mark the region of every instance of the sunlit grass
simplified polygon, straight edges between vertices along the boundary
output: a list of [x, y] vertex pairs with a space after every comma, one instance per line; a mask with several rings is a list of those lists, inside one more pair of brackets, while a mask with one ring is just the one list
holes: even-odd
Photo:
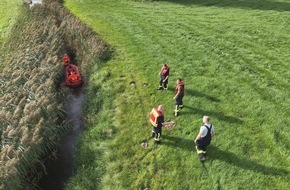
[[0, 5], [0, 44], [1, 44], [5, 37], [6, 39], [13, 24], [14, 24], [17, 17], [19, 13], [19, 9], [22, 2], [17, 0], [13, 1], [7, 0], [1, 0]]
[[[289, 189], [289, 139], [290, 133], [286, 130], [290, 122], [287, 116], [290, 112], [289, 107], [290, 100], [288, 87], [290, 70], [289, 45], [289, 3], [285, 2], [240, 1], [206, 1], [202, 3], [198, 1], [164, 1], [144, 2], [122, 1], [85, 1], [66, 0], [65, 5], [99, 35], [104, 40], [113, 46], [114, 51], [112, 59], [95, 69], [89, 84], [88, 93], [88, 130], [81, 140], [77, 164], [80, 171], [72, 180], [68, 189], [143, 189], [147, 187], [153, 189]], [[148, 120], [149, 111], [159, 104], [165, 104], [166, 120], [176, 120], [177, 126], [170, 131], [163, 130], [163, 145], [156, 147], [150, 139], [147, 151], [140, 147], [141, 140], [149, 139], [151, 130]], [[208, 152], [209, 158], [204, 165], [200, 164], [195, 154], [193, 141], [199, 129], [202, 115], [210, 115], [217, 131], [217, 136]], [[183, 78], [186, 85], [185, 107], [178, 118], [174, 118], [173, 111], [174, 82], [177, 77]], [[171, 66], [170, 90], [166, 92], [157, 91], [159, 69], [165, 61]], [[95, 181], [94, 185], [81, 180], [85, 170], [90, 170], [85, 175]], [[90, 143], [90, 154], [81, 154], [87, 147]], [[111, 135], [107, 135], [109, 131], [113, 131]]]

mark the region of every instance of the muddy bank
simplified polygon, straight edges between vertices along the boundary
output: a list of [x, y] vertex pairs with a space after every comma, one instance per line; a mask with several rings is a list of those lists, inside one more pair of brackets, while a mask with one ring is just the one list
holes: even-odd
[[60, 190], [64, 189], [65, 184], [69, 178], [73, 175], [74, 171], [74, 163], [73, 165], [74, 160], [75, 148], [79, 135], [83, 132], [83, 123], [81, 115], [81, 109], [84, 98], [83, 88], [81, 87], [75, 89], [71, 89], [71, 93], [67, 96], [67, 102], [65, 106], [66, 112], [66, 116], [68, 121], [68, 125], [72, 127], [71, 131], [68, 134], [61, 138], [61, 140], [57, 148], [57, 153], [56, 158], [52, 160], [48, 160], [46, 164], [46, 173], [40, 181], [39, 185], [39, 189], [46, 190]]

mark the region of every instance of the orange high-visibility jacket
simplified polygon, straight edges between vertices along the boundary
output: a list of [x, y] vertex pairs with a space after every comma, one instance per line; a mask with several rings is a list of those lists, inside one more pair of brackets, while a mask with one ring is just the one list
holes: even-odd
[[68, 80], [72, 83], [75, 83], [79, 81], [79, 76], [80, 78], [79, 74], [73, 74], [75, 73], [72, 74], [68, 76]]
[[157, 119], [159, 118], [157, 117], [163, 116], [163, 113], [159, 111], [158, 110], [157, 108], [153, 108], [151, 112], [150, 113], [150, 123], [155, 127], [157, 127], [158, 123]]
[[181, 95], [184, 95], [184, 86], [185, 86], [184, 82], [179, 82], [176, 87], [175, 92], [176, 95], [178, 92], [179, 87], [183, 87], [183, 89], [181, 93]]

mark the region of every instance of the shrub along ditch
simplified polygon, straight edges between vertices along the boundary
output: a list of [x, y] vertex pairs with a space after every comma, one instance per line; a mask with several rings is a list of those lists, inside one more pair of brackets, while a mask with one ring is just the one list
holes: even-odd
[[3, 61], [3, 71], [1, 72], [0, 109], [0, 130], [1, 136], [0, 167], [0, 189], [34, 189], [39, 178], [45, 170], [42, 164], [41, 157], [54, 150], [54, 148], [60, 137], [66, 133], [68, 129], [64, 122], [65, 114], [61, 101], [67, 92], [67, 89], [58, 88], [62, 78], [63, 70], [61, 62], [61, 56], [69, 49], [75, 54], [85, 81], [89, 78], [90, 70], [89, 65], [98, 63], [100, 59], [105, 59], [109, 48], [97, 38], [95, 34], [62, 7], [59, 1], [49, 0], [44, 2], [43, 6], [36, 6], [32, 9], [22, 8], [8, 40], [1, 51], [9, 52], [9, 56], [6, 56]]

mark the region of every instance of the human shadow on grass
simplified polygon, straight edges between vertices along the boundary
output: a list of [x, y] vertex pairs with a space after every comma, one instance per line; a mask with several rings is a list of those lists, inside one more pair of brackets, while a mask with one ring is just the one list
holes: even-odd
[[286, 175], [290, 172], [286, 171], [288, 170], [276, 168], [262, 165], [263, 164], [256, 163], [248, 159], [241, 158], [241, 157], [236, 155], [236, 154], [223, 150], [222, 150], [217, 147], [213, 145], [210, 145], [208, 149], [208, 154], [209, 160], [211, 160], [218, 159], [228, 163], [229, 164], [248, 170], [256, 171], [260, 173], [262, 173], [266, 175]]
[[[244, 158], [241, 157], [233, 153], [223, 150], [222, 150], [217, 147], [213, 145], [209, 145], [207, 152], [207, 161], [215, 160], [217, 159], [232, 165], [235, 166], [239, 167], [243, 169], [261, 173], [267, 175], [286, 175], [290, 172], [284, 169], [280, 169], [263, 165], [255, 162], [251, 160]], [[195, 144], [193, 139], [185, 139], [178, 137], [163, 135], [162, 145], [169, 146], [176, 148], [178, 148], [195, 153], [196, 154], [195, 148]]]
[[192, 107], [184, 105], [184, 107], [182, 111], [180, 111], [180, 115], [193, 114], [208, 115], [230, 123], [243, 124], [243, 120], [240, 119], [236, 117], [230, 116], [225, 115], [219, 112], [209, 111], [207, 111]]
[[[217, 98], [213, 96], [211, 96], [209, 95], [198, 91], [185, 88], [185, 96], [192, 96], [196, 97], [205, 98], [210, 101], [215, 102], [219, 102], [221, 101]], [[168, 87], [168, 91], [175, 91], [175, 89], [171, 87]]]
[[256, 1], [250, 0], [242, 0], [244, 1], [238, 0], [156, 0], [159, 1], [164, 1], [173, 3], [180, 4], [187, 6], [193, 5], [206, 6], [222, 7], [237, 8], [246, 9], [263, 10], [267, 10], [286, 11], [290, 11], [290, 2], [279, 2], [271, 0], [254, 0]]
[[213, 96], [208, 95], [204, 93], [194, 90], [189, 89], [185, 89], [185, 95], [188, 96], [188, 95], [198, 97], [205, 98], [210, 101], [215, 102], [219, 102], [221, 101], [217, 98]]

